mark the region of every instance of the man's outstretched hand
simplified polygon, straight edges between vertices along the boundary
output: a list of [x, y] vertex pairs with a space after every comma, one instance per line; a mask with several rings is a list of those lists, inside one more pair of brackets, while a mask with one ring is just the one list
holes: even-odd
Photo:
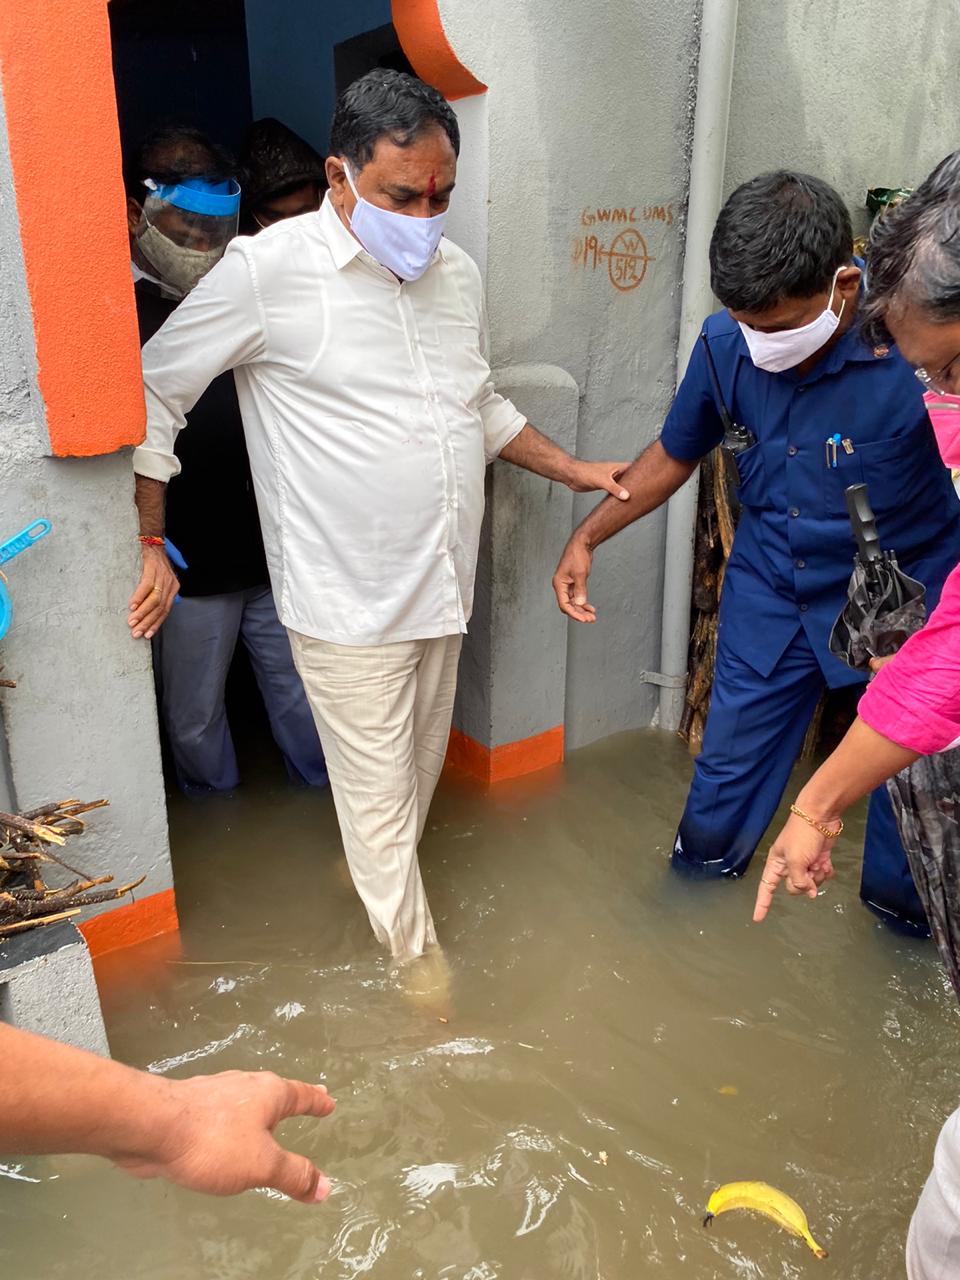
[[172, 1108], [166, 1124], [158, 1128], [155, 1144], [127, 1155], [112, 1154], [115, 1164], [138, 1178], [160, 1177], [196, 1191], [225, 1196], [258, 1187], [270, 1187], [304, 1204], [325, 1200], [331, 1187], [327, 1178], [308, 1158], [286, 1151], [273, 1136], [273, 1129], [284, 1119], [297, 1116], [327, 1117], [336, 1105], [323, 1086], [282, 1078], [270, 1072], [229, 1072], [203, 1077], [163, 1081], [171, 1089], [164, 1112]]
[[5, 1151], [26, 1154], [85, 1153], [104, 1157], [138, 1178], [160, 1177], [193, 1190], [225, 1196], [258, 1187], [273, 1188], [304, 1204], [324, 1200], [330, 1189], [328, 1180], [308, 1158], [287, 1151], [274, 1139], [273, 1130], [284, 1119], [297, 1116], [328, 1117], [335, 1105], [323, 1086], [282, 1078], [268, 1071], [232, 1072], [178, 1080], [143, 1071], [0, 1022], [0, 1123]]

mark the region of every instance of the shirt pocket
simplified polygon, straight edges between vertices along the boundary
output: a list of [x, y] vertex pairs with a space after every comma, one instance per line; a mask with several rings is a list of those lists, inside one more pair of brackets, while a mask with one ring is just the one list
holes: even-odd
[[481, 351], [479, 328], [467, 321], [459, 322], [441, 322], [436, 325], [437, 339], [441, 362], [459, 400], [468, 408], [475, 409], [491, 376], [489, 364]]
[[819, 464], [822, 468], [823, 484], [823, 514], [827, 517], [835, 517], [846, 512], [845, 490], [849, 487], [863, 482], [863, 450], [855, 445], [853, 454], [849, 454], [843, 449], [842, 444], [838, 443], [836, 453], [836, 467], [833, 466], [833, 453], [832, 444], [828, 452], [826, 443], [821, 443]]

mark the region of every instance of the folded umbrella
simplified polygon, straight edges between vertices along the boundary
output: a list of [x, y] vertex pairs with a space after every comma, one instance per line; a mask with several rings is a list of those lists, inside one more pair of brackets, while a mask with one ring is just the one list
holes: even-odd
[[832, 630], [829, 642], [830, 652], [854, 669], [866, 670], [872, 657], [892, 656], [910, 635], [921, 628], [926, 619], [925, 586], [900, 570], [894, 551], [882, 550], [865, 483], [846, 489], [847, 508], [858, 548], [848, 589], [848, 600]]

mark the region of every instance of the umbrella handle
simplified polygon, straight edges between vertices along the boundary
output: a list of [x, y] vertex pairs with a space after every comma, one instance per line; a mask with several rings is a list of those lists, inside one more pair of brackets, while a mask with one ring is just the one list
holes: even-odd
[[856, 540], [861, 560], [866, 568], [882, 561], [883, 557], [874, 514], [870, 503], [866, 484], [860, 483], [846, 488], [845, 493], [846, 504], [853, 534]]

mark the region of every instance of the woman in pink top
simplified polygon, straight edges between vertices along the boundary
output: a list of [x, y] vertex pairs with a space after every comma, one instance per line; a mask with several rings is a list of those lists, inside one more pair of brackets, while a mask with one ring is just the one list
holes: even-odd
[[800, 791], [788, 821], [771, 848], [758, 891], [754, 921], [764, 919], [779, 881], [785, 879], [788, 892], [816, 898], [819, 885], [834, 874], [830, 855], [845, 809], [920, 757], [960, 745], [960, 565], [946, 580], [939, 605], [922, 630], [910, 638], [893, 659], [872, 660], [879, 672], [859, 701], [857, 718], [841, 744]]
[[[960, 566], [946, 580], [939, 605], [921, 631], [910, 638], [894, 658], [873, 664], [881, 668], [859, 703], [857, 718], [844, 740], [799, 793], [789, 819], [772, 846], [763, 870], [753, 920], [763, 921], [781, 880], [790, 894], [816, 898], [820, 884], [834, 875], [831, 853], [847, 807], [920, 758], [960, 744]], [[868, 293], [863, 322], [875, 342], [893, 338], [925, 387], [928, 410], [945, 465], [960, 468], [960, 155], [958, 151], [941, 163], [907, 202], [887, 214], [874, 230], [868, 265]], [[911, 1222], [906, 1249], [907, 1280], [955, 1280], [960, 1274], [960, 1109], [946, 1120], [937, 1142], [934, 1164]]]

